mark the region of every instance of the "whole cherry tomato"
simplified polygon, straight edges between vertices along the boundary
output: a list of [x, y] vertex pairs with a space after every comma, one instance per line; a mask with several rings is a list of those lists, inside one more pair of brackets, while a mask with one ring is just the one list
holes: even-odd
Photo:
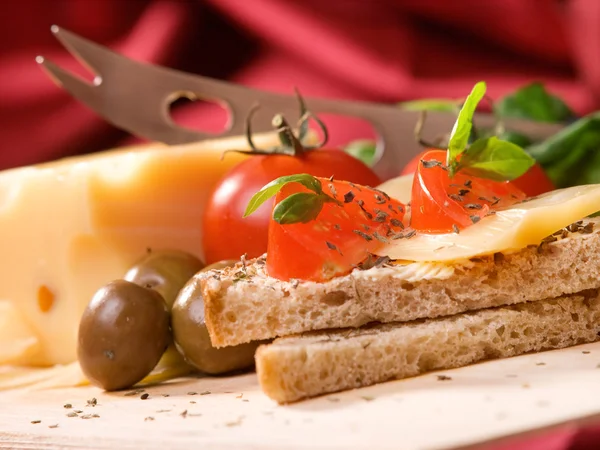
[[523, 175], [513, 180], [512, 183], [524, 192], [530, 197], [536, 196], [554, 190], [555, 186], [542, 167], [537, 162]]
[[264, 203], [254, 214], [244, 218], [244, 213], [251, 197], [265, 185], [278, 177], [301, 173], [307, 173], [315, 176], [350, 181], [357, 184], [376, 186], [381, 182], [378, 176], [365, 164], [342, 150], [334, 149], [315, 149], [301, 152], [296, 155], [273, 154], [269, 155], [254, 155], [233, 168], [220, 181], [211, 195], [205, 211], [203, 223], [203, 242], [206, 264], [227, 259], [238, 259], [245, 254], [249, 258], [257, 257], [267, 252], [268, 227], [272, 210], [272, 201]]

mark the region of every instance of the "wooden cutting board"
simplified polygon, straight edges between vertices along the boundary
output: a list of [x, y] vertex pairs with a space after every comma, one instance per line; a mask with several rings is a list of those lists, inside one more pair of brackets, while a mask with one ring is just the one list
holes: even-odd
[[40, 390], [14, 390], [0, 393], [0, 448], [87, 449], [193, 449], [232, 448], [277, 449], [319, 448], [328, 449], [445, 449], [471, 445], [600, 414], [600, 342], [572, 348], [483, 363], [455, 370], [433, 373], [419, 377], [326, 396], [286, 406], [278, 406], [261, 392], [255, 374], [223, 378], [186, 378], [147, 388], [144, 392], [105, 393], [92, 387]]

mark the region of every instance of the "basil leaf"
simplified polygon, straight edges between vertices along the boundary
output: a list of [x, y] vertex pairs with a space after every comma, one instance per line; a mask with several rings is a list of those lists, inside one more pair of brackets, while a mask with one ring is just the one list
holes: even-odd
[[[600, 111], [581, 118], [543, 141], [529, 147], [528, 152], [539, 162], [544, 166], [564, 160], [567, 156], [578, 144], [580, 140], [588, 135], [596, 133], [600, 131]], [[594, 144], [593, 139], [589, 145]], [[598, 144], [596, 148], [600, 148]]]
[[498, 135], [497, 134], [498, 139], [505, 141], [511, 142], [523, 148], [525, 148], [529, 146], [533, 143], [530, 137], [518, 132], [506, 130]]
[[561, 188], [586, 184], [594, 184], [599, 182], [600, 160], [600, 115], [593, 115], [580, 120], [543, 142], [529, 149], [531, 155], [539, 159], [542, 166], [556, 187]]
[[293, 175], [280, 177], [267, 184], [250, 199], [243, 217], [247, 217], [254, 212], [267, 200], [278, 193], [284, 185], [293, 182], [299, 183], [316, 193], [321, 195], [322, 191], [320, 182], [314, 176], [307, 174], [297, 174]]
[[456, 100], [442, 99], [421, 99], [412, 101], [402, 102], [397, 105], [403, 109], [409, 111], [428, 111], [451, 112], [458, 112], [460, 105], [460, 101]]
[[349, 143], [344, 149], [345, 152], [358, 159], [368, 166], [372, 166], [375, 158], [376, 148], [376, 143], [371, 140], [357, 140]]
[[495, 105], [495, 112], [501, 116], [508, 117], [523, 118], [543, 122], [560, 122], [569, 120], [575, 116], [572, 110], [558, 97], [549, 93], [545, 88], [543, 84], [539, 82], [534, 82], [519, 89], [511, 95], [507, 95]]
[[473, 175], [497, 181], [509, 181], [519, 177], [528, 171], [536, 161], [520, 147], [510, 142], [500, 140], [494, 136], [489, 138], [476, 140], [466, 151], [463, 155], [458, 165], [459, 170], [463, 169]]
[[466, 99], [458, 115], [450, 136], [448, 148], [447, 163], [452, 173], [457, 156], [463, 152], [468, 144], [471, 133], [473, 122], [473, 116], [479, 103], [484, 96], [486, 91], [486, 86], [485, 82], [478, 82], [474, 87], [469, 95]]
[[290, 195], [276, 205], [273, 211], [273, 218], [277, 223], [282, 224], [306, 223], [317, 218], [322, 208], [325, 201], [324, 196], [311, 193], [300, 192]]
[[[600, 184], [600, 154], [598, 144], [598, 135], [594, 135], [593, 140], [595, 143], [593, 151], [589, 152], [590, 148], [589, 144], [591, 143], [592, 139], [586, 142], [582, 142], [582, 147], [586, 149], [587, 157], [580, 161], [581, 170], [575, 180], [578, 185], [593, 184]], [[592, 137], [592, 135], [588, 135], [588, 139]]]

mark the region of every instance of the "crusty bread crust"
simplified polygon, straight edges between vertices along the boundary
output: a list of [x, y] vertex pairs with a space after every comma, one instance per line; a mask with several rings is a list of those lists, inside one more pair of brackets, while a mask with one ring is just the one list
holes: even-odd
[[594, 227], [557, 236], [558, 240], [508, 254], [497, 254], [455, 263], [416, 263], [363, 270], [356, 269], [350, 274], [325, 283], [303, 282], [284, 282], [271, 278], [266, 274], [264, 257], [220, 271], [214, 271], [201, 282], [205, 303], [206, 323], [214, 346], [221, 347], [321, 329], [358, 327], [371, 322], [401, 322], [452, 315], [467, 311], [545, 299], [592, 289], [600, 288], [600, 235], [598, 229], [599, 219], [587, 219], [583, 224], [592, 223]]
[[328, 393], [367, 386], [391, 380], [415, 376], [429, 371], [462, 367], [482, 360], [510, 357], [526, 353], [560, 348], [600, 340], [600, 291], [594, 290], [550, 300], [546, 300], [461, 314], [455, 316], [400, 324], [385, 324], [332, 332], [311, 332], [302, 336], [281, 338], [268, 345], [260, 346], [256, 354], [256, 365], [259, 382], [265, 394], [279, 403], [288, 403]]

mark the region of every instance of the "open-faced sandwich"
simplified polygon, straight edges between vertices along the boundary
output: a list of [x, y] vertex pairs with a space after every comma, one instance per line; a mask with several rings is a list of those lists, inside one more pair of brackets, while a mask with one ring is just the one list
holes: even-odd
[[[346, 151], [323, 148], [301, 120], [297, 137], [282, 116], [276, 116], [277, 132], [243, 139], [225, 139], [184, 146], [130, 149], [7, 171], [0, 176], [0, 192], [5, 200], [0, 222], [2, 248], [20, 247], [17, 260], [5, 266], [6, 282], [0, 288], [0, 365], [50, 366], [63, 364], [75, 370], [75, 377], [60, 378], [62, 385], [90, 383], [110, 391], [198, 372], [220, 375], [256, 367], [261, 387], [270, 398], [283, 403], [471, 363], [595, 341], [600, 333], [600, 219], [593, 217], [600, 209], [600, 184], [593, 177], [555, 189], [538, 162], [541, 153], [555, 180], [561, 179], [557, 156], [591, 123], [585, 117], [545, 143], [546, 153], [530, 146], [526, 151], [504, 133], [475, 129], [472, 115], [485, 94], [485, 83], [478, 83], [467, 98], [458, 104], [456, 124], [443, 145], [431, 145], [411, 162], [401, 177], [380, 181], [373, 170]], [[46, 373], [0, 384], [0, 388], [22, 385], [50, 376]], [[571, 172], [578, 166], [582, 151], [565, 159]], [[532, 85], [535, 96], [540, 97], [539, 85]], [[239, 150], [224, 158], [223, 151]]]
[[493, 136], [469, 142], [472, 131], [471, 115], [486, 89], [479, 83], [465, 102], [449, 140], [448, 150], [431, 149], [420, 156], [413, 175], [391, 180], [376, 188], [305, 174], [278, 178], [262, 188], [248, 203], [247, 216], [274, 195], [267, 254], [224, 269], [209, 271], [193, 279], [204, 300], [206, 323], [213, 346], [222, 348], [273, 339], [256, 350], [256, 365], [260, 384], [267, 395], [281, 403], [423, 373], [430, 370], [455, 368], [479, 361], [574, 345], [600, 339], [600, 232], [598, 219], [588, 217], [600, 209], [600, 185], [575, 186], [530, 197], [511, 181], [528, 172], [536, 162], [518, 146]]

